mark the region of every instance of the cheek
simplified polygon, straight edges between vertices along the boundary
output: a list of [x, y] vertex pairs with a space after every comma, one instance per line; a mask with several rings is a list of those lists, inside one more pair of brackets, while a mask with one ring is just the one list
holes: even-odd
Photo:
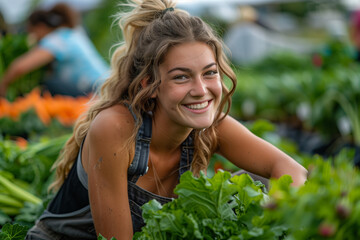
[[220, 79], [217, 81], [215, 81], [212, 88], [214, 93], [216, 96], [217, 97], [221, 98], [222, 96], [222, 83]]
[[172, 105], [177, 102], [180, 101], [181, 89], [170, 85], [169, 85], [164, 84], [160, 86], [158, 90], [157, 96], [159, 100], [160, 101], [161, 101], [163, 106]]

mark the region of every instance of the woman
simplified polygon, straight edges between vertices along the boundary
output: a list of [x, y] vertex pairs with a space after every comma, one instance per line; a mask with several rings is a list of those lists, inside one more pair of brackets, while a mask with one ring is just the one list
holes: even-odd
[[[226, 60], [221, 43], [210, 28], [200, 19], [175, 8], [175, 4], [170, 0], [146, 0], [134, 2], [132, 11], [123, 15], [121, 21], [125, 41], [113, 54], [111, 75], [102, 87], [100, 95], [84, 117], [80, 119], [57, 164], [57, 178], [53, 185], [54, 189], [60, 188], [55, 198], [35, 226], [29, 232], [27, 239], [54, 239], [58, 236], [63, 236], [67, 239], [94, 239], [100, 233], [107, 238], [130, 239], [135, 231], [139, 231], [143, 225], [140, 206], [153, 198], [165, 204], [174, 197], [173, 190], [183, 172], [190, 170], [197, 176], [201, 170], [205, 172], [211, 155], [217, 151], [239, 167], [268, 178], [289, 174], [293, 177], [294, 185], [301, 185], [306, 179], [306, 170], [285, 154], [271, 145], [256, 137], [237, 121], [227, 115], [231, 96], [235, 88], [236, 78]], [[233, 84], [231, 90], [226, 89], [223, 79], [226, 75]], [[222, 112], [228, 104], [227, 111]]]
[[86, 95], [93, 91], [95, 85], [99, 85], [105, 77], [108, 70], [108, 65], [99, 54], [92, 43], [78, 23], [78, 16], [76, 12], [64, 3], [59, 3], [49, 10], [37, 10], [32, 13], [28, 20], [28, 31], [38, 42], [37, 46], [13, 61], [0, 81], [0, 96], [5, 96], [8, 86], [22, 76], [34, 70], [35, 70], [47, 65], [44, 83], [45, 90], [49, 91], [53, 95], [58, 94], [74, 96]]

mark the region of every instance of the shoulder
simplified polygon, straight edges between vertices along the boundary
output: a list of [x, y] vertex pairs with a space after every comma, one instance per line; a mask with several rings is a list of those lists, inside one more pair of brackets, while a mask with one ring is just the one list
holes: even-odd
[[[130, 145], [135, 125], [134, 120], [129, 110], [124, 105], [116, 105], [101, 111], [94, 119], [91, 123], [84, 143], [83, 160], [83, 165], [85, 161], [85, 168], [89, 175], [90, 171], [88, 166], [96, 166], [98, 159], [104, 159], [104, 163], [110, 164], [109, 171], [117, 169], [122, 166], [124, 171], [126, 170], [132, 158], [133, 149]], [[121, 160], [114, 159], [113, 156], [118, 156]], [[120, 163], [124, 163], [126, 165], [121, 165]]]
[[216, 128], [219, 141], [220, 141], [220, 145], [225, 146], [236, 145], [240, 143], [238, 142], [245, 142], [249, 140], [254, 138], [254, 135], [240, 122], [232, 117], [228, 115], [224, 118], [224, 119], [220, 121]]
[[228, 115], [226, 117], [220, 121], [216, 128], [218, 129], [218, 131], [220, 134], [225, 131], [231, 131], [231, 129], [236, 130], [247, 130], [239, 121]]
[[114, 140], [120, 138], [128, 138], [132, 136], [134, 127], [135, 126], [134, 119], [132, 115], [127, 107], [119, 104], [103, 110], [95, 117], [90, 126], [89, 131], [89, 135], [98, 138], [102, 139], [108, 137]]

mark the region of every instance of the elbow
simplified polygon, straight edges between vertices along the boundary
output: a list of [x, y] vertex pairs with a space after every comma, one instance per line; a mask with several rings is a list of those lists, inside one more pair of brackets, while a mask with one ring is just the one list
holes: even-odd
[[301, 165], [297, 163], [296, 162], [297, 166], [295, 168], [293, 173], [291, 174], [292, 178], [293, 181], [291, 185], [294, 186], [299, 186], [303, 185], [306, 181], [307, 179], [308, 173], [307, 169], [306, 169]]
[[308, 172], [306, 168], [305, 168], [300, 164], [294, 160], [292, 160], [286, 164], [282, 164], [280, 163], [275, 166], [277, 167], [274, 167], [272, 172], [271, 175], [272, 178], [279, 178], [283, 175], [290, 175], [292, 178], [292, 186], [299, 186], [303, 185], [306, 181], [307, 180]]

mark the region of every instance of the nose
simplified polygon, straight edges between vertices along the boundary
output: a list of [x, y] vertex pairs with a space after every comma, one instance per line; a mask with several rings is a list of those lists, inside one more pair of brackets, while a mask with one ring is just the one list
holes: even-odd
[[206, 94], [207, 90], [206, 80], [202, 79], [203, 78], [199, 76], [193, 79], [193, 81], [192, 88], [190, 92], [191, 95], [196, 97], [197, 96], [204, 96]]

